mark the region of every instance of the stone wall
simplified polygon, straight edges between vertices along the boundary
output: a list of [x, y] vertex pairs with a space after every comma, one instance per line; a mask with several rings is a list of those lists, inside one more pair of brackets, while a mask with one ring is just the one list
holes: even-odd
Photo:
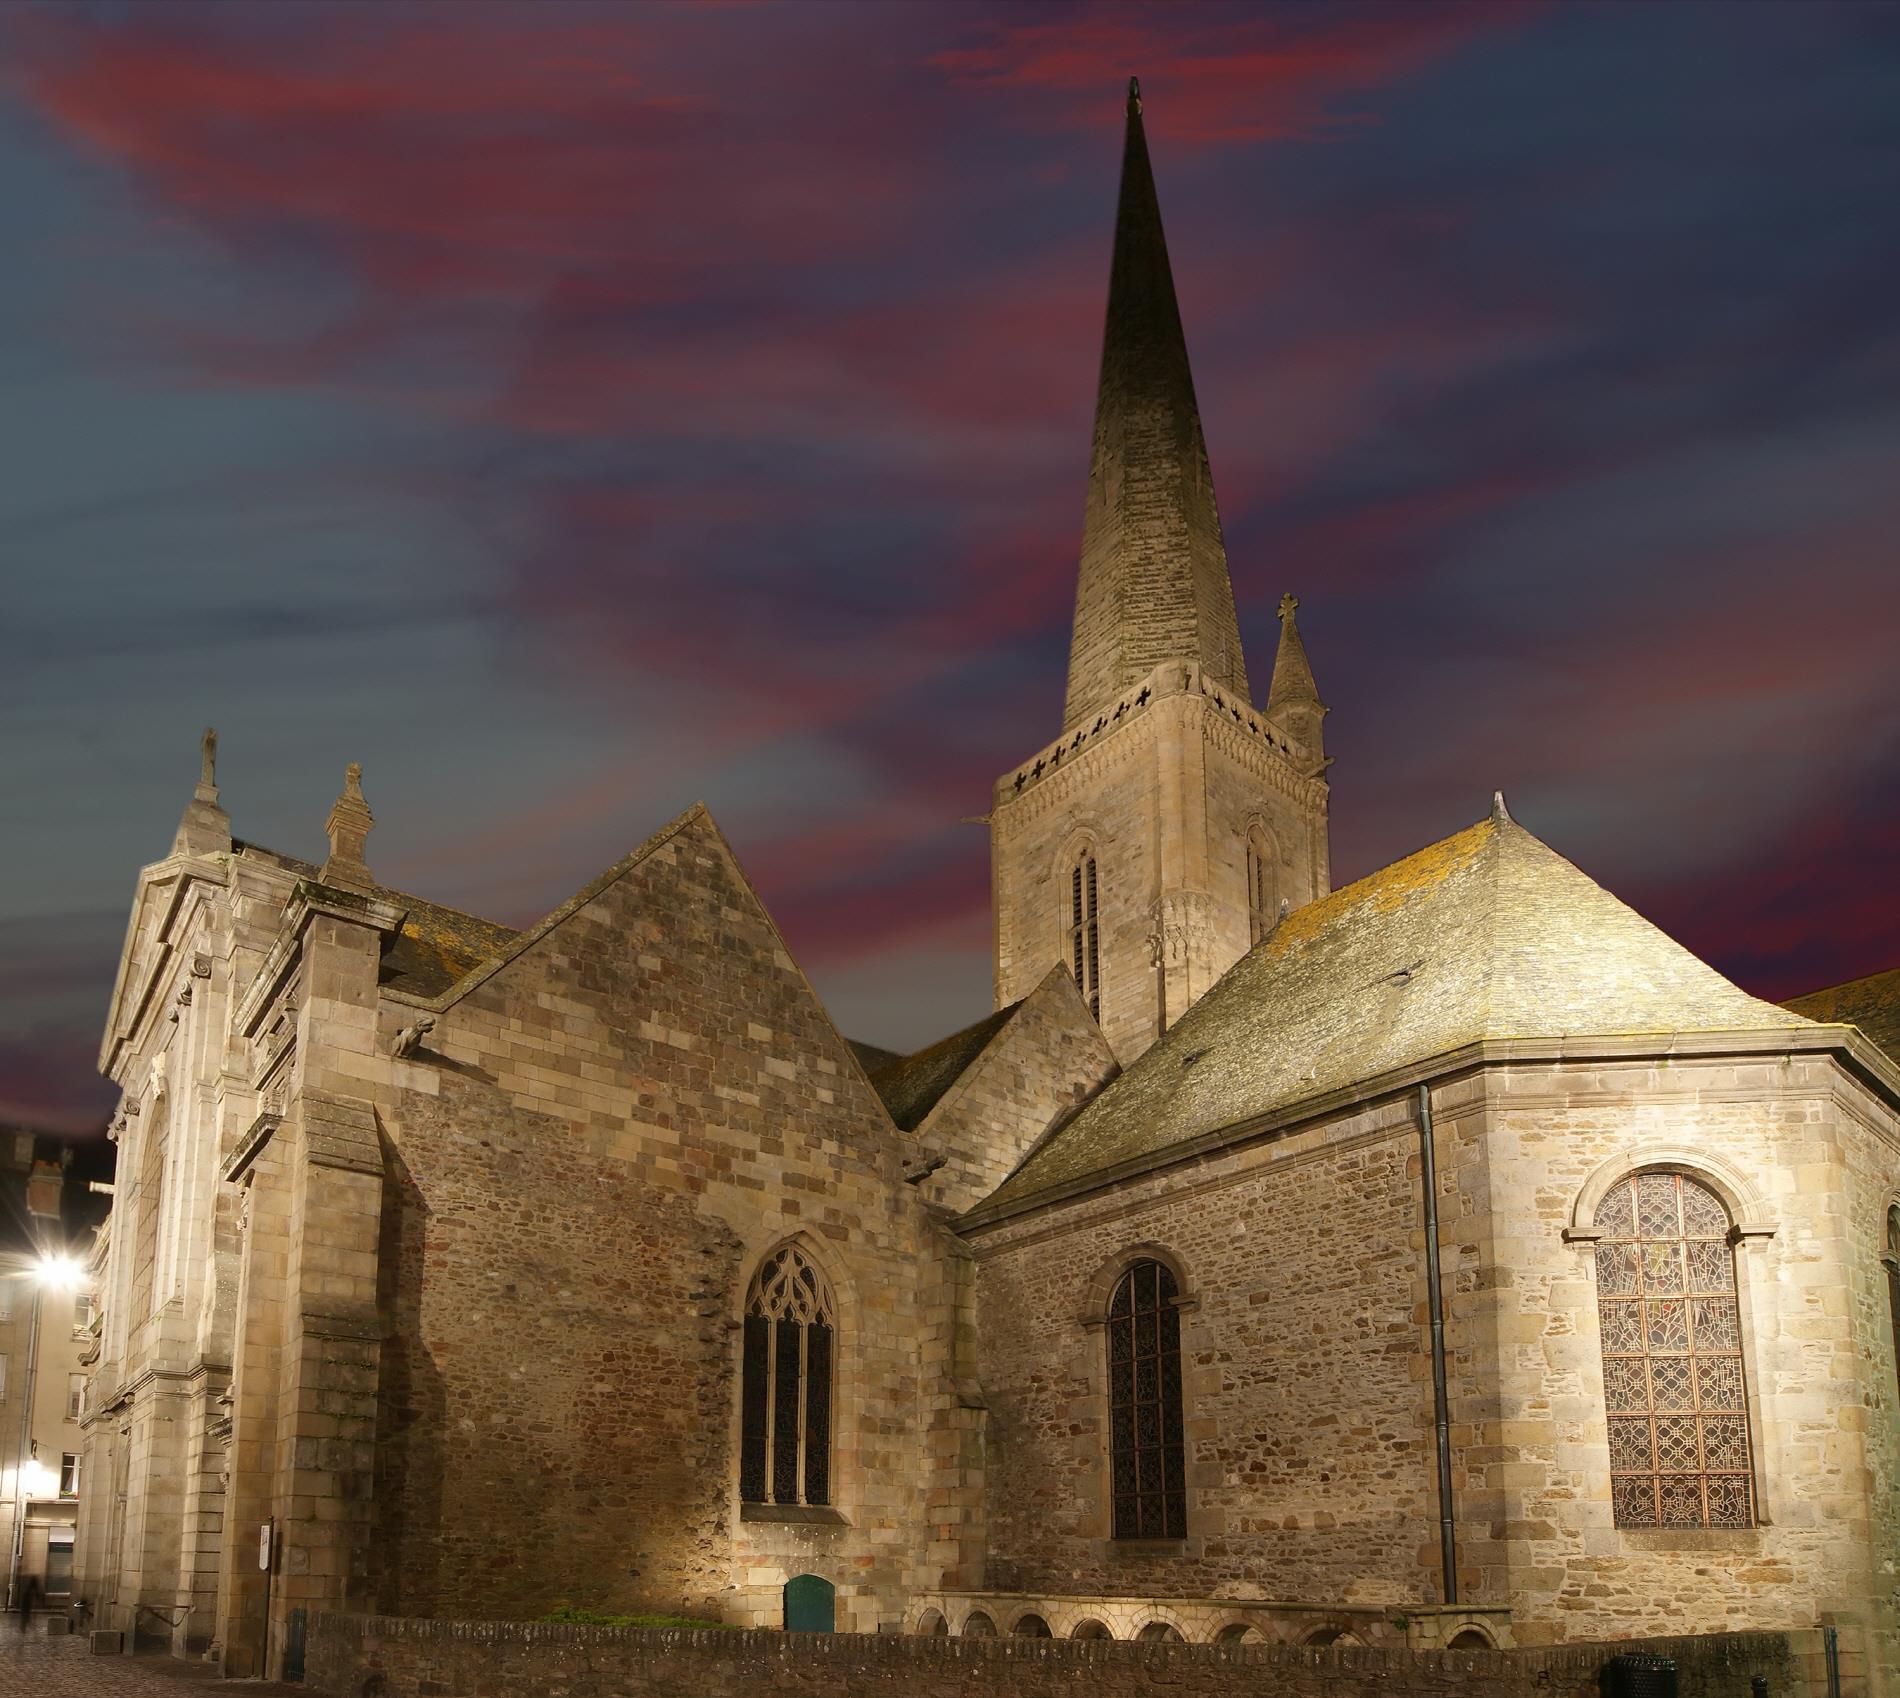
[[1822, 1698], [1821, 1659], [1816, 1634], [1750, 1634], [1513, 1652], [1417, 1652], [1371, 1649], [1322, 1650], [1023, 1639], [967, 1639], [700, 1631], [653, 1631], [503, 1622], [439, 1622], [324, 1615], [313, 1624], [307, 1667], [308, 1684], [331, 1698], [698, 1698], [755, 1698], [759, 1693], [823, 1691], [832, 1698], [870, 1698], [900, 1691], [914, 1698], [1069, 1698], [1079, 1689], [1111, 1698], [1193, 1692], [1201, 1698], [1526, 1698], [1596, 1698], [1598, 1673], [1611, 1654], [1639, 1648], [1677, 1660], [1680, 1698], [1736, 1698], [1759, 1673], [1773, 1698]]
[[[441, 1008], [425, 1044], [406, 1059], [367, 1058], [361, 1093], [376, 1104], [388, 1140], [380, 1302], [386, 1325], [377, 1484], [379, 1605], [411, 1613], [541, 1612], [559, 1601], [777, 1625], [785, 1580], [812, 1571], [838, 1586], [841, 1622], [871, 1628], [909, 1588], [963, 1572], [955, 1543], [926, 1537], [930, 1460], [919, 1412], [949, 1406], [922, 1354], [933, 1333], [917, 1312], [921, 1293], [938, 1294], [927, 1266], [947, 1249], [903, 1174], [908, 1152], [709, 818], [697, 809], [591, 887], [483, 982]], [[748, 1281], [763, 1257], [795, 1235], [826, 1270], [839, 1299], [830, 1515], [738, 1504], [740, 1326]], [[414, 1013], [386, 1006], [384, 1042]]]
[[[1155, 1176], [975, 1235], [981, 1380], [991, 1408], [990, 1557], [985, 1586], [1012, 1590], [1403, 1603], [1435, 1601], [1437, 1541], [1415, 1129], [1402, 1102], [1321, 1123], [1273, 1143], [1217, 1154], [1182, 1175]], [[1179, 1542], [1114, 1540], [1107, 1496], [1105, 1343], [1100, 1322], [1118, 1272], [1141, 1253], [1171, 1262], [1181, 1293], [1188, 1536]]]
[[[1437, 1111], [1450, 1309], [1462, 1565], [1469, 1597], [1509, 1599], [1524, 1637], [1597, 1637], [1606, 1632], [1710, 1632], [1738, 1619], [1765, 1626], [1839, 1624], [1846, 1689], [1891, 1690], [1894, 1666], [1892, 1575], [1876, 1583], [1872, 1570], [1896, 1539], [1893, 1335], [1880, 1260], [1887, 1206], [1900, 1184], [1900, 1139], [1891, 1114], [1854, 1086], [1832, 1056], [1792, 1054], [1586, 1060], [1511, 1065], [1441, 1089]], [[1623, 1529], [1613, 1523], [1593, 1231], [1585, 1202], [1615, 1177], [1650, 1165], [1690, 1172], [1723, 1198], [1737, 1227], [1735, 1258], [1758, 1516], [1753, 1528]]]

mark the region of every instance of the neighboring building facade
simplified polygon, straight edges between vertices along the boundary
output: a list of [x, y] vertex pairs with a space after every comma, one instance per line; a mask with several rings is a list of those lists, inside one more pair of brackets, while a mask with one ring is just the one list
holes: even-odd
[[124, 1091], [98, 1359], [87, 1407], [82, 1584], [98, 1622], [218, 1654], [233, 1675], [294, 1669], [310, 1610], [531, 1617], [563, 1601], [770, 1624], [1436, 1644], [1564, 1641], [1731, 1627], [1838, 1626], [1845, 1691], [1888, 1692], [1899, 1657], [1900, 1362], [1900, 1072], [1864, 1035], [1747, 997], [1493, 807], [1475, 826], [1348, 887], [1331, 889], [1321, 703], [1288, 597], [1264, 707], [1251, 694], [1141, 125], [1132, 97], [1063, 737], [1001, 778], [992, 804], [997, 1010], [908, 1058], [851, 1044], [838, 1033], [704, 808], [689, 810], [537, 925], [519, 933], [384, 887], [368, 869], [369, 810], [352, 767], [319, 866], [233, 838], [208, 747], [171, 854], [141, 874], [101, 1059]]
[[42, 1608], [63, 1610], [72, 1599], [81, 1470], [81, 1418], [94, 1307], [82, 1264], [91, 1248], [91, 1222], [100, 1211], [89, 1207], [83, 1182], [71, 1173], [75, 1151], [58, 1138], [23, 1128], [0, 1127], [0, 1523], [8, 1541], [8, 1607], [17, 1609], [28, 1594]]

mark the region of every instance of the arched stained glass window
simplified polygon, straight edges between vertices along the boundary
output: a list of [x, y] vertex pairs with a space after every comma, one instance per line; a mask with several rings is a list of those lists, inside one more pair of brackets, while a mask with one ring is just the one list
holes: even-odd
[[745, 1502], [820, 1505], [829, 1504], [829, 1457], [836, 1306], [827, 1280], [797, 1245], [788, 1245], [767, 1259], [753, 1279], [745, 1305], [742, 1386], [741, 1496]]
[[1093, 848], [1082, 850], [1071, 867], [1067, 925], [1071, 968], [1076, 984], [1093, 1014], [1099, 1019], [1101, 1003], [1100, 986], [1099, 909], [1097, 864]]
[[1132, 1264], [1115, 1288], [1107, 1318], [1111, 1476], [1114, 1536], [1119, 1539], [1182, 1538], [1186, 1533], [1179, 1311], [1175, 1275], [1162, 1263], [1146, 1259]]
[[1247, 882], [1251, 942], [1257, 944], [1272, 931], [1278, 917], [1277, 883], [1275, 875], [1275, 857], [1271, 840], [1263, 827], [1256, 825], [1249, 831], [1246, 860]]
[[1747, 1527], [1754, 1522], [1743, 1359], [1730, 1218], [1716, 1194], [1694, 1178], [1675, 1172], [1646, 1172], [1619, 1182], [1598, 1206], [1596, 1259], [1614, 1521], [1622, 1527]]

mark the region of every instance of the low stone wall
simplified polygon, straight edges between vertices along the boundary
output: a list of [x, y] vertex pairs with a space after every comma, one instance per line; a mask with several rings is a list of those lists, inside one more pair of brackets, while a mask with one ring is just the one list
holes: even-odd
[[1074, 1698], [1077, 1691], [1114, 1698], [1193, 1692], [1197, 1698], [1454, 1698], [1597, 1698], [1597, 1673], [1611, 1654], [1638, 1649], [1674, 1657], [1681, 1672], [1680, 1698], [1746, 1698], [1752, 1675], [1765, 1675], [1772, 1698], [1823, 1698], [1817, 1633], [1760, 1633], [1511, 1651], [1421, 1652], [1379, 1648], [1314, 1649], [1005, 1638], [960, 1639], [891, 1635], [784, 1634], [775, 1631], [639, 1630], [533, 1623], [432, 1621], [328, 1614], [317, 1618], [310, 1637], [307, 1681], [330, 1698], [756, 1698], [759, 1694], [823, 1692], [829, 1698]]

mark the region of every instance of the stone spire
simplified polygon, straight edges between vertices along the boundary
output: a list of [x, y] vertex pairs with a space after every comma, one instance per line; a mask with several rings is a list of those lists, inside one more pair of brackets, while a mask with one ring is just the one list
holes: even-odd
[[1247, 700], [1247, 681], [1220, 523], [1146, 143], [1138, 82], [1130, 79], [1124, 152], [1073, 635], [1064, 729], [1112, 709], [1120, 693], [1165, 661], [1197, 661], [1208, 678]]
[[215, 729], [206, 728], [201, 741], [201, 771], [192, 799], [186, 806], [174, 839], [172, 853], [196, 855], [230, 853], [232, 846], [229, 817], [221, 807], [220, 795], [215, 779], [217, 736]]
[[347, 767], [345, 788], [333, 805], [326, 826], [330, 848], [319, 876], [323, 883], [366, 891], [374, 889], [374, 881], [364, 860], [366, 838], [375, 821], [360, 787], [361, 765], [352, 761]]
[[1310, 770], [1316, 771], [1324, 764], [1320, 723], [1328, 710], [1321, 701], [1309, 661], [1296, 624], [1297, 596], [1283, 595], [1278, 609], [1281, 631], [1265, 712], [1307, 758]]

